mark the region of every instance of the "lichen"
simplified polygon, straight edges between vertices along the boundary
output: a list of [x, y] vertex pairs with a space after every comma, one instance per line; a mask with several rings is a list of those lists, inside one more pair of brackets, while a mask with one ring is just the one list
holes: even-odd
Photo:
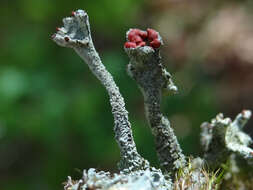
[[[162, 167], [166, 168], [166, 171], [172, 173], [174, 176], [174, 172], [179, 169], [184, 167], [186, 162], [185, 157], [179, 144], [172, 128], [171, 128], [169, 120], [162, 114], [160, 109], [161, 99], [162, 90], [170, 90], [176, 92], [177, 88], [174, 84], [171, 77], [170, 73], [166, 69], [162, 63], [159, 48], [155, 48], [148, 46], [143, 46], [145, 47], [127, 48], [125, 46], [125, 50], [131, 60], [128, 66], [128, 72], [131, 77], [136, 81], [144, 97], [144, 104], [146, 112], [146, 116], [150, 126], [155, 139], [156, 150]], [[162, 38], [157, 31], [158, 38], [162, 43]], [[131, 32], [127, 32], [128, 35]]]
[[[203, 158], [197, 158], [193, 159], [187, 163], [184, 155], [168, 119], [162, 113], [160, 108], [161, 106], [162, 91], [168, 91], [177, 92], [177, 88], [173, 82], [171, 74], [168, 72], [162, 63], [160, 52], [163, 42], [159, 33], [152, 29], [148, 29], [144, 31], [137, 29], [130, 29], [127, 33], [127, 42], [124, 46], [126, 52], [130, 59], [130, 62], [127, 67], [128, 74], [136, 81], [144, 97], [144, 105], [148, 122], [155, 140], [156, 150], [162, 167], [165, 171], [152, 167], [138, 152], [134, 140], [124, 100], [110, 73], [106, 69], [101, 60], [93, 44], [89, 22], [87, 13], [82, 10], [72, 11], [72, 16], [63, 19], [64, 26], [57, 29], [57, 33], [51, 37], [58, 45], [71, 48], [85, 61], [92, 72], [106, 89], [108, 93], [114, 119], [114, 126], [115, 138], [119, 146], [121, 159], [119, 163], [119, 173], [113, 173], [102, 171], [97, 171], [92, 168], [87, 171], [83, 170], [83, 177], [79, 180], [72, 180], [70, 176], [64, 186], [65, 190], [172, 190], [212, 190], [217, 189], [223, 178], [225, 180], [234, 179], [236, 175], [240, 173], [241, 166], [238, 161], [239, 158], [249, 165], [253, 166], [253, 151], [249, 146], [252, 142], [252, 138], [242, 131], [243, 127], [251, 116], [251, 112], [247, 110], [242, 111], [233, 121], [228, 118], [224, 118], [223, 114], [219, 114], [209, 123], [206, 122], [201, 125], [201, 143], [204, 154]], [[211, 171], [205, 170], [206, 162]]]
[[230, 118], [224, 118], [223, 114], [218, 114], [210, 123], [206, 122], [201, 125], [201, 144], [203, 148], [204, 153], [204, 157], [208, 163], [211, 167], [216, 168], [220, 166], [221, 164], [226, 162], [229, 158], [231, 154], [235, 154], [243, 158], [248, 161], [253, 161], [253, 150], [248, 146], [253, 142], [249, 135], [242, 131], [244, 126], [251, 116], [251, 112], [248, 110], [244, 110], [236, 116], [233, 122]]
[[118, 87], [114, 81], [112, 76], [107, 70], [103, 64], [94, 46], [92, 39], [90, 30], [90, 26], [87, 13], [82, 10], [78, 10], [73, 12], [71, 17], [64, 18], [63, 21], [64, 26], [58, 29], [57, 33], [52, 36], [52, 39], [60, 46], [73, 48], [82, 59], [86, 62], [90, 69], [106, 89], [108, 93], [110, 98], [110, 102], [112, 109], [112, 113], [114, 117], [114, 126], [115, 138], [117, 142], [120, 149], [121, 156], [121, 160], [119, 164], [120, 169], [126, 172], [133, 171], [139, 169], [145, 169], [149, 167], [149, 162], [140, 156], [137, 150], [133, 137], [130, 123], [128, 119], [128, 113], [125, 107], [125, 103], [123, 98], [120, 92]]
[[68, 177], [68, 181], [65, 183], [64, 190], [84, 190], [91, 189], [96, 190], [94, 189], [101, 190], [172, 190], [172, 184], [170, 180], [165, 179], [165, 178], [161, 171], [154, 168], [150, 168], [146, 170], [140, 170], [136, 171], [126, 174], [122, 172], [118, 174], [117, 173], [111, 174], [110, 172], [98, 171], [91, 167], [88, 171], [84, 170], [82, 179], [75, 181]]

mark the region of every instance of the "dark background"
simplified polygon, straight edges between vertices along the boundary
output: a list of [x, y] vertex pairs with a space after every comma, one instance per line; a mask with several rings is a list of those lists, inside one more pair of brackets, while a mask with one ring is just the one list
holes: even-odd
[[[116, 164], [119, 159], [119, 151], [113, 135], [113, 121], [107, 94], [96, 78], [92, 75], [87, 66], [72, 50], [57, 46], [50, 38], [56, 27], [62, 25], [61, 18], [70, 15], [71, 11], [79, 8], [88, 11], [94, 43], [104, 63], [113, 76], [125, 99], [136, 142], [139, 152], [156, 167], [157, 163], [151, 134], [144, 116], [143, 101], [141, 94], [134, 81], [129, 78], [125, 71], [128, 59], [123, 49], [125, 38], [125, 32], [130, 28], [138, 28], [145, 29], [150, 27], [159, 31], [165, 43], [162, 49], [163, 61], [172, 74], [180, 92], [176, 95], [165, 96], [163, 100], [163, 112], [171, 121], [185, 154], [196, 156], [200, 154], [199, 137], [199, 126], [204, 121], [208, 121], [220, 112], [232, 118], [243, 109], [253, 109], [253, 32], [252, 15], [253, 5], [252, 0], [231, 1], [221, 0], [208, 1], [198, 0], [79, 0], [74, 1], [60, 0], [53, 1], [45, 0], [1, 0], [0, 13], [0, 190], [7, 190], [58, 190], [63, 189], [61, 184], [69, 175], [75, 178], [80, 178], [82, 170], [92, 167], [116, 172]], [[252, 118], [245, 129], [250, 133]]]

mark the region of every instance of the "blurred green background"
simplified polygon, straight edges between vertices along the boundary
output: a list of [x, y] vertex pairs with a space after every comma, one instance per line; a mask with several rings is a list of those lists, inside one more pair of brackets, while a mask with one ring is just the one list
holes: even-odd
[[[96, 78], [91, 74], [87, 66], [72, 50], [57, 46], [50, 38], [56, 27], [62, 25], [61, 18], [70, 15], [72, 10], [85, 9], [89, 15], [94, 43], [104, 63], [113, 76], [125, 99], [138, 150], [146, 158], [155, 166], [158, 165], [151, 134], [144, 116], [143, 101], [141, 94], [134, 81], [129, 78], [125, 71], [128, 59], [123, 49], [125, 38], [125, 32], [130, 28], [139, 28], [144, 29], [151, 27], [159, 31], [165, 42], [162, 52], [164, 64], [173, 75], [174, 79], [180, 90], [179, 94], [166, 96], [163, 100], [163, 111], [170, 120], [180, 141], [185, 154], [196, 156], [200, 154], [199, 137], [199, 126], [204, 121], [208, 121], [219, 112], [224, 112], [226, 116], [233, 117], [244, 108], [253, 109], [253, 32], [252, 17], [253, 3], [249, 0], [221, 0], [208, 1], [198, 0], [80, 0], [73, 1], [61, 0], [52, 1], [46, 0], [2, 0], [0, 10], [0, 161], [0, 190], [7, 190], [58, 190], [63, 189], [62, 183], [68, 175], [76, 178], [80, 177], [82, 169], [87, 169], [91, 167], [112, 171], [116, 171], [116, 164], [119, 159], [119, 151], [113, 135], [113, 121], [107, 94]], [[250, 126], [251, 120], [246, 129], [251, 135]]]

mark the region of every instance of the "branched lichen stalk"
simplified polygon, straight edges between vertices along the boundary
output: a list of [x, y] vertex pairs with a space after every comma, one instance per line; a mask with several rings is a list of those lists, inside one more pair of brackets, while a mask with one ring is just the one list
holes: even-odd
[[[150, 125], [152, 133], [155, 139], [156, 150], [161, 164], [168, 172], [173, 172], [180, 168], [184, 167], [185, 163], [185, 157], [182, 151], [168, 119], [162, 115], [160, 107], [162, 90], [166, 89], [176, 91], [177, 89], [171, 80], [171, 76], [166, 70], [162, 64], [161, 59], [159, 52], [159, 48], [155, 48], [147, 45], [143, 47], [129, 47], [127, 43], [125, 45], [125, 50], [131, 60], [128, 66], [128, 72], [131, 77], [136, 81], [143, 94], [144, 98], [144, 103], [146, 112], [146, 116]], [[126, 33], [129, 40], [129, 34], [133, 33], [130, 30]], [[159, 35], [159, 40], [161, 43], [161, 39]]]
[[128, 119], [128, 113], [125, 107], [125, 103], [123, 98], [120, 93], [119, 89], [115, 83], [111, 74], [107, 71], [100, 58], [94, 46], [91, 35], [90, 29], [90, 25], [88, 20], [88, 16], [86, 12], [82, 10], [77, 11], [72, 13], [72, 17], [68, 17], [63, 19], [64, 27], [58, 28], [58, 32], [52, 36], [53, 40], [60, 46], [73, 48], [77, 53], [88, 65], [90, 69], [93, 73], [104, 86], [109, 94], [111, 107], [112, 107], [112, 113], [114, 117], [114, 124], [115, 137], [120, 149], [121, 156], [120, 169], [126, 169], [123, 171], [132, 171], [138, 169], [142, 169], [148, 167], [149, 163], [145, 160], [138, 154], [132, 133], [131, 126]]
[[223, 114], [217, 114], [216, 118], [212, 119], [211, 123], [206, 122], [201, 125], [201, 143], [204, 153], [204, 157], [207, 161], [210, 167], [215, 168], [219, 167], [223, 163], [224, 163], [229, 159], [231, 154], [235, 154], [235, 155], [245, 159], [252, 164], [253, 158], [253, 150], [249, 146], [252, 142], [251, 137], [242, 131], [244, 126], [251, 117], [251, 111], [247, 110], [243, 110], [242, 112], [237, 115], [233, 122], [230, 118], [224, 118]]

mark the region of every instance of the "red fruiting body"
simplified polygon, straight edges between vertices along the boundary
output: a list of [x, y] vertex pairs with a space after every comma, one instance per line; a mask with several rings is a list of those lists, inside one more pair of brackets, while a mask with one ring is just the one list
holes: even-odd
[[146, 44], [147, 43], [143, 41], [137, 44], [137, 47], [141, 46], [139, 47], [142, 47], [146, 45]]
[[137, 36], [141, 37], [142, 40], [145, 40], [147, 37], [147, 32], [146, 31], [142, 31], [138, 29], [131, 29], [128, 34], [128, 39], [129, 41], [133, 41], [133, 37]]
[[150, 46], [154, 48], [159, 48], [161, 46], [161, 42], [157, 39], [154, 39], [154, 40], [150, 42]]
[[133, 38], [136, 36], [138, 36], [139, 30], [137, 29], [131, 29], [128, 34], [128, 39], [129, 41], [133, 41]]
[[144, 41], [148, 36], [148, 35], [146, 31], [140, 31], [139, 34]]
[[139, 34], [141, 30], [137, 29], [131, 29], [130, 33], [132, 33], [136, 35], [140, 35]]
[[135, 35], [134, 33], [129, 32], [128, 36], [128, 40], [131, 41], [132, 41], [132, 40]]
[[132, 42], [126, 42], [124, 45], [125, 48], [136, 48], [136, 43]]
[[136, 35], [132, 37], [130, 41], [133, 42], [138, 43], [142, 42], [142, 38], [140, 36]]
[[158, 33], [153, 29], [147, 29], [148, 40], [149, 39], [150, 41], [154, 41], [153, 40], [158, 38]]
[[58, 27], [56, 27], [56, 31], [60, 31], [60, 28]]
[[147, 29], [147, 31], [143, 31], [138, 29], [131, 29], [128, 33], [127, 39], [128, 37], [128, 42], [125, 43], [125, 48], [131, 48], [142, 47], [147, 45], [153, 48], [158, 48], [161, 46], [161, 42], [158, 38], [158, 32], [157, 32], [153, 29]]
[[75, 11], [72, 11], [71, 14], [73, 16], [75, 16]]
[[67, 42], [70, 40], [68, 39], [70, 38], [66, 37], [63, 39]]

